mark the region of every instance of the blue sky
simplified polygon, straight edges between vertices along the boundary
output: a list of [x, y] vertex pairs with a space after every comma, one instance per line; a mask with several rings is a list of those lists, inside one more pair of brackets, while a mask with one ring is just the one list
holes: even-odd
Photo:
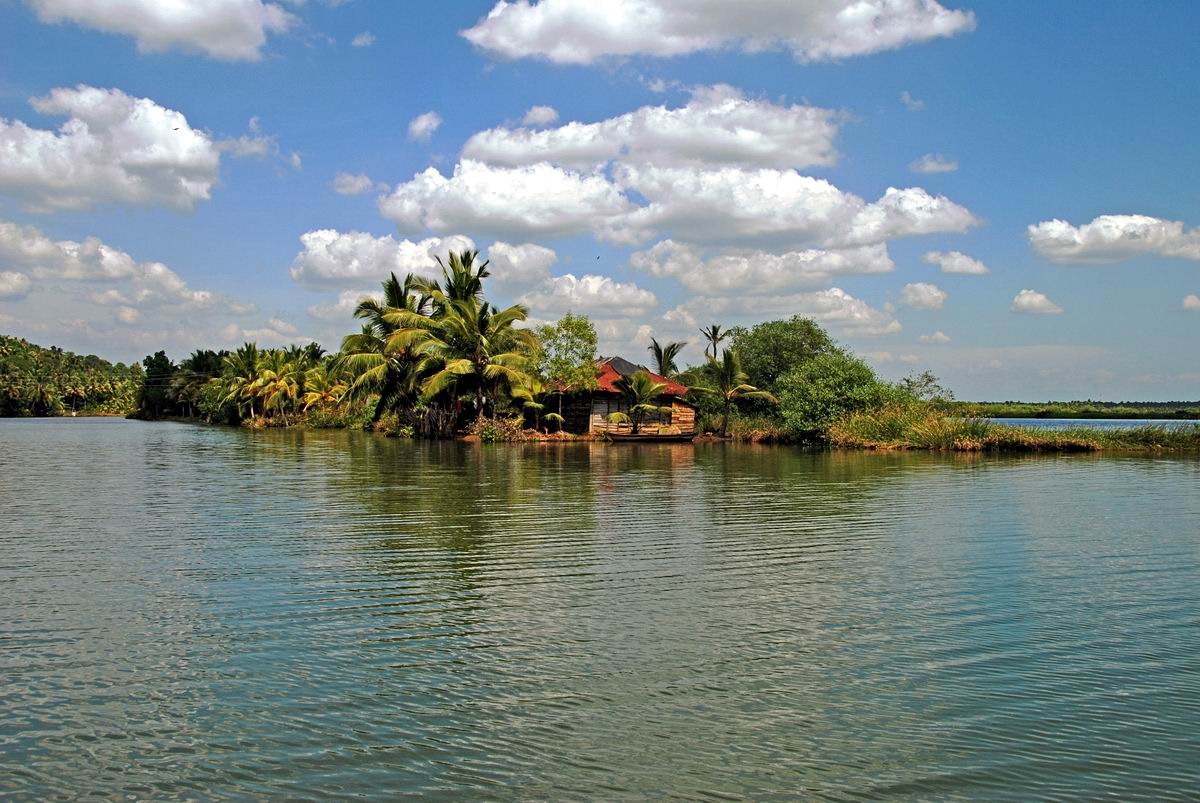
[[[888, 377], [930, 368], [964, 399], [1200, 399], [1200, 199], [1198, 5], [1186, 3], [1042, 3], [873, 0], [873, 14], [848, 17], [841, 1], [681, 4], [676, 0], [623, 0], [608, 5], [561, 0], [536, 4], [193, 0], [179, 18], [148, 0], [93, 0], [0, 1], [0, 331], [126, 361], [162, 347], [178, 359], [194, 348], [315, 338], [332, 349], [355, 325], [348, 308], [392, 269], [428, 271], [432, 254], [469, 240], [494, 261], [491, 296], [528, 304], [536, 321], [573, 309], [597, 320], [604, 352], [642, 358], [648, 336], [691, 341], [686, 357], [700, 358], [699, 325], [744, 324], [795, 313], [811, 315]], [[414, 120], [431, 112], [440, 123], [410, 130]], [[988, 272], [945, 273], [936, 256], [944, 263]]]

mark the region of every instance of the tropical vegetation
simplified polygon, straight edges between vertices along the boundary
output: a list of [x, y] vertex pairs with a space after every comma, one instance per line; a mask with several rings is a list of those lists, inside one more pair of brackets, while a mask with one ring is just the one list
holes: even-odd
[[123, 414], [132, 407], [135, 395], [143, 383], [143, 373], [140, 366], [109, 362], [94, 355], [83, 356], [54, 347], [46, 348], [35, 345], [24, 339], [0, 335], [0, 416], [102, 415]]

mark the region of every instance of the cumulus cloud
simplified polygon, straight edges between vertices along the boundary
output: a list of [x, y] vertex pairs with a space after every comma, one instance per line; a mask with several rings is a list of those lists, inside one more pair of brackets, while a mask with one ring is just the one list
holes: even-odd
[[228, 342], [248, 341], [257, 343], [261, 346], [282, 346], [296, 343], [313, 341], [312, 337], [300, 334], [299, 328], [287, 321], [279, 318], [272, 318], [266, 325], [256, 328], [244, 328], [234, 324], [230, 324], [222, 330], [222, 337]]
[[0, 191], [20, 198], [36, 209], [85, 209], [103, 202], [167, 206], [186, 211], [210, 197], [211, 188], [218, 178], [220, 151], [208, 134], [190, 127], [184, 115], [145, 98], [134, 98], [116, 89], [101, 89], [81, 84], [74, 88], [55, 88], [48, 96], [31, 99], [32, 106], [43, 114], [69, 117], [57, 132], [32, 128], [20, 121], [0, 120]]
[[357, 195], [369, 192], [375, 188], [375, 184], [370, 177], [364, 174], [352, 174], [340, 172], [335, 176], [333, 187], [336, 193], [344, 195]]
[[549, 248], [530, 243], [514, 245], [501, 241], [496, 241], [488, 248], [487, 255], [489, 266], [490, 278], [508, 287], [534, 285], [549, 278], [549, 269], [557, 260], [557, 253]]
[[919, 336], [918, 340], [923, 343], [936, 344], [945, 344], [951, 342], [951, 338], [943, 332], [939, 330], [931, 334]]
[[515, 168], [495, 167], [473, 160], [463, 159], [448, 178], [432, 167], [399, 185], [379, 202], [380, 212], [406, 231], [472, 231], [503, 237], [563, 236], [600, 231], [634, 207], [605, 176], [585, 175], [544, 163]]
[[310, 285], [365, 287], [379, 283], [393, 271], [400, 277], [409, 272], [429, 277], [441, 275], [434, 256], [443, 256], [450, 250], [458, 251], [475, 246], [469, 238], [459, 236], [427, 238], [418, 242], [396, 239], [390, 236], [377, 237], [365, 232], [341, 232], [331, 229], [308, 231], [300, 237], [303, 248], [295, 257], [290, 272], [293, 280]]
[[606, 57], [642, 55], [666, 57], [735, 46], [747, 52], [786, 50], [799, 62], [833, 60], [872, 53], [972, 30], [976, 22], [970, 12], [947, 9], [934, 0], [812, 0], [800, 4], [791, 0], [766, 0], [756, 3], [752, 13], [738, 3], [697, 3], [690, 0], [612, 0], [599, 4], [585, 0], [542, 0], [536, 4], [525, 0], [500, 0], [488, 15], [461, 34], [479, 48], [504, 58], [539, 58], [562, 64], [589, 64]]
[[1057, 314], [1062, 313], [1063, 309], [1042, 293], [1029, 289], [1022, 289], [1013, 299], [1011, 309], [1015, 312], [1041, 314]]
[[351, 44], [353, 47], [360, 48], [366, 48], [372, 46], [376, 41], [375, 35], [369, 32], [363, 32], [358, 34], [352, 39]]
[[990, 272], [986, 265], [980, 261], [957, 251], [943, 252], [931, 251], [924, 254], [923, 258], [926, 263], [939, 266], [943, 273], [956, 274], [983, 275]]
[[[835, 146], [841, 115], [833, 110], [801, 105], [787, 106], [750, 98], [734, 87], [720, 85], [694, 89], [690, 100], [684, 107], [649, 106], [595, 123], [572, 122], [554, 129], [496, 128], [474, 134], [464, 146], [463, 157], [512, 167], [544, 161], [584, 169], [619, 158], [622, 162], [663, 167], [704, 164], [786, 168], [834, 164], [837, 158]], [[554, 111], [548, 107], [534, 107], [526, 116], [526, 125], [536, 110]], [[543, 114], [537, 123], [553, 122]]]
[[924, 174], [955, 172], [960, 167], [957, 161], [939, 154], [925, 154], [908, 165], [912, 172]]
[[1056, 262], [1110, 262], [1141, 255], [1157, 255], [1200, 260], [1200, 228], [1185, 229], [1183, 222], [1165, 220], [1143, 215], [1102, 215], [1090, 222], [1077, 227], [1063, 220], [1055, 219], [1029, 225], [1028, 235], [1033, 248], [1039, 253]]
[[41, 20], [50, 23], [73, 22], [81, 26], [104, 32], [132, 36], [142, 52], [159, 52], [174, 49], [201, 53], [221, 60], [238, 61], [254, 61], [259, 59], [268, 35], [285, 32], [297, 22], [296, 17], [277, 4], [258, 0], [190, 0], [186, 2], [164, 2], [160, 0], [28, 0]]
[[917, 309], [941, 309], [948, 297], [947, 293], [935, 285], [928, 283], [919, 282], [906, 284], [902, 289], [900, 297], [900, 303]]
[[540, 289], [521, 296], [517, 301], [528, 306], [532, 311], [545, 315], [560, 315], [568, 311], [601, 315], [614, 312], [625, 313], [643, 312], [656, 306], [657, 300], [653, 293], [632, 283], [619, 282], [610, 277], [595, 275], [576, 276], [569, 273], [548, 279]]
[[362, 300], [369, 297], [379, 301], [384, 300], [381, 292], [367, 292], [356, 290], [349, 290], [340, 292], [334, 302], [328, 304], [308, 306], [308, 314], [315, 318], [323, 320], [335, 320], [344, 322], [351, 319], [356, 308]]
[[1200, 295], [1194, 294], [1188, 294], [1183, 301], [1183, 306], [1185, 310], [1194, 311], [1200, 311]]
[[758, 293], [826, 285], [837, 275], [883, 273], [893, 270], [894, 265], [884, 244], [837, 250], [809, 249], [778, 254], [762, 251], [737, 252], [704, 258], [700, 249], [668, 239], [660, 242], [648, 250], [634, 253], [630, 258], [630, 265], [657, 277], [674, 277], [693, 292], [713, 295], [723, 292], [747, 292]]
[[817, 291], [766, 296], [740, 295], [711, 296], [698, 296], [673, 309], [662, 317], [688, 330], [716, 319], [740, 318], [746, 320], [760, 320], [773, 315], [800, 315], [833, 327], [842, 334], [860, 336], [878, 336], [894, 334], [902, 330], [901, 324], [888, 312], [874, 308], [860, 299], [837, 287]]
[[13, 271], [0, 271], [0, 300], [14, 300], [22, 298], [29, 292], [31, 281], [28, 275]]
[[842, 247], [875, 244], [897, 237], [940, 232], [962, 232], [978, 222], [968, 210], [941, 196], [934, 196], [919, 188], [888, 188], [884, 196], [870, 205], [857, 196], [840, 190], [831, 183], [787, 170], [723, 168], [716, 170], [622, 166], [617, 169], [618, 183], [642, 195], [649, 203], [618, 222], [618, 237], [634, 242], [654, 231], [669, 231], [677, 238], [701, 242], [768, 242]]
[[550, 106], [546, 105], [538, 105], [532, 107], [527, 111], [522, 120], [523, 124], [529, 126], [542, 126], [551, 124], [557, 121], [559, 117], [557, 110]]
[[441, 115], [434, 111], [430, 111], [419, 115], [409, 122], [408, 135], [410, 140], [424, 142], [428, 142], [435, 131], [439, 128], [443, 121]]

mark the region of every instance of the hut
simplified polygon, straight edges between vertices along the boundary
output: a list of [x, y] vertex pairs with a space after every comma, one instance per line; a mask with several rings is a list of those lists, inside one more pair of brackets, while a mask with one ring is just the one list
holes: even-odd
[[569, 392], [564, 396], [562, 409], [564, 430], [576, 434], [594, 434], [606, 432], [628, 432], [632, 429], [628, 423], [613, 424], [609, 419], [610, 414], [616, 412], [628, 413], [628, 405], [616, 383], [621, 378], [644, 370], [654, 382], [664, 384], [665, 388], [658, 398], [660, 406], [670, 408], [670, 413], [643, 416], [641, 423], [642, 428], [668, 427], [685, 434], [695, 432], [697, 407], [685, 400], [686, 387], [620, 357], [611, 357], [598, 360], [597, 388], [591, 391]]

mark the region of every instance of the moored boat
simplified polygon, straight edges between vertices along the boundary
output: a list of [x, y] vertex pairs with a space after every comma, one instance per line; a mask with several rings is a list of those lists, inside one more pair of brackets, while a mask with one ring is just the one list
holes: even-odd
[[623, 433], [615, 432], [607, 432], [606, 436], [610, 441], [622, 443], [645, 442], [691, 442], [695, 436], [695, 432], [683, 433], [641, 433], [635, 434], [628, 432]]

